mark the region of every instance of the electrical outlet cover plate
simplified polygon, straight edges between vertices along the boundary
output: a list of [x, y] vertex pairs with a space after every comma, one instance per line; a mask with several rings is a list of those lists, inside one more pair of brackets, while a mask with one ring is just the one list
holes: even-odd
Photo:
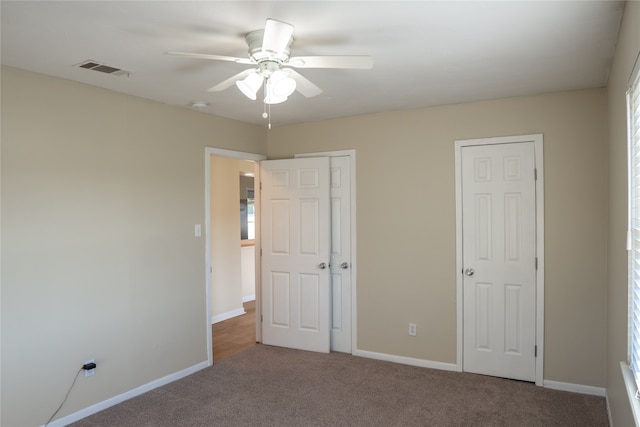
[[[93, 369], [83, 371], [85, 372], [85, 377], [93, 376], [95, 373], [95, 368]], [[95, 360], [93, 359], [89, 359], [91, 360], [86, 360], [83, 365], [85, 365], [91, 363], [95, 363]]]
[[416, 324], [412, 323], [410, 323], [409, 326], [409, 335], [412, 336], [416, 336], [417, 331], [415, 330], [417, 329]]

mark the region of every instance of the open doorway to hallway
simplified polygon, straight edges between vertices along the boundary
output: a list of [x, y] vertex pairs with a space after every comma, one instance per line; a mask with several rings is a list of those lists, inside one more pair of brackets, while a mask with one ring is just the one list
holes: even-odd
[[256, 304], [257, 273], [259, 269], [256, 259], [256, 234], [259, 228], [255, 220], [257, 211], [257, 201], [254, 196], [258, 181], [253, 179], [258, 170], [258, 162], [263, 156], [218, 149], [207, 149], [207, 186], [206, 191], [207, 223], [207, 252], [208, 268], [207, 287], [209, 359], [210, 363], [253, 345], [261, 338], [255, 320], [261, 309]]
[[212, 266], [216, 269], [212, 276], [212, 302], [214, 309], [212, 319], [213, 360], [215, 361], [255, 345], [256, 341], [255, 305], [256, 293], [255, 265], [256, 261], [255, 242], [255, 163], [251, 161], [216, 157], [212, 157], [211, 209], [212, 239]]

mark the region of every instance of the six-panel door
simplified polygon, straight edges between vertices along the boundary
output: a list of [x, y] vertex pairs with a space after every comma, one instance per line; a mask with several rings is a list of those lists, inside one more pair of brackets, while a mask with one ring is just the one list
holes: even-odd
[[535, 174], [534, 144], [518, 143], [462, 147], [463, 278], [463, 367], [464, 371], [535, 382], [536, 258]]
[[263, 344], [323, 352], [330, 352], [330, 307], [329, 268], [330, 256], [329, 157], [265, 161], [261, 162], [262, 202], [262, 290]]

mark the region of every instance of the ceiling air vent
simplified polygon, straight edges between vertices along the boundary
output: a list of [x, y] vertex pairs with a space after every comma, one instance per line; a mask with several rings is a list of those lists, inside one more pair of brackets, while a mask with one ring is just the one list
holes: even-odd
[[100, 72], [117, 76], [125, 76], [129, 77], [131, 73], [125, 70], [124, 70], [106, 65], [90, 60], [88, 60], [76, 65], [77, 67]]

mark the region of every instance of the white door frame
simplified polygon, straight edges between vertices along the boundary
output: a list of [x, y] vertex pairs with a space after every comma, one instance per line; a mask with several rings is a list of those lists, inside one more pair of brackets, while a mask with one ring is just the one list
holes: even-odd
[[536, 275], [536, 344], [537, 348], [536, 367], [536, 385], [543, 386], [544, 332], [544, 197], [543, 140], [543, 134], [524, 135], [463, 140], [455, 140], [455, 174], [456, 196], [456, 281], [457, 303], [457, 371], [463, 371], [463, 280], [462, 271], [463, 267], [462, 238], [462, 148], [468, 146], [490, 145], [523, 142], [533, 142], [535, 154], [535, 166], [537, 173], [537, 179], [535, 183], [536, 213], [536, 255], [538, 261]]
[[[206, 301], [206, 331], [207, 335], [206, 339], [207, 345], [208, 364], [210, 367], [213, 363], [211, 308], [211, 223], [211, 197], [210, 178], [211, 174], [210, 159], [213, 156], [252, 161], [259, 162], [266, 159], [265, 155], [209, 147], [205, 147], [205, 237], [206, 247], [205, 251], [206, 285], [205, 295]], [[260, 272], [258, 251], [256, 251], [256, 301], [260, 301]], [[260, 248], [259, 220], [256, 218], [256, 248]], [[260, 304], [256, 303], [256, 319], [260, 319], [261, 311]], [[261, 330], [256, 321], [256, 332], [257, 340], [261, 340]], [[259, 188], [259, 173], [254, 178], [254, 188]], [[259, 190], [255, 194], [256, 206], [259, 212]]]
[[355, 354], [357, 347], [357, 265], [356, 214], [356, 149], [343, 150], [320, 152], [295, 154], [293, 158], [314, 157], [330, 157], [347, 156], [350, 158], [351, 210], [351, 233], [350, 237], [351, 241], [351, 252], [350, 256], [351, 262], [351, 312], [351, 354]]

